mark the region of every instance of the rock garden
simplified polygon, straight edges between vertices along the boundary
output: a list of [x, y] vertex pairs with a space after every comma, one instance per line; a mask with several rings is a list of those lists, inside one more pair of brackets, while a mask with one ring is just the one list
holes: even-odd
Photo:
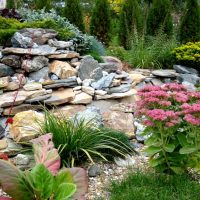
[[[0, 200], [85, 200], [101, 200], [164, 199], [197, 200], [199, 195], [200, 134], [200, 73], [199, 68], [200, 38], [188, 42], [182, 35], [182, 42], [174, 44], [174, 39], [166, 36], [170, 31], [166, 27], [157, 35], [151, 35], [150, 27], [155, 25], [147, 21], [147, 36], [131, 39], [131, 27], [123, 38], [121, 32], [117, 38], [122, 46], [116, 46], [115, 28], [113, 24], [113, 41], [107, 33], [105, 26], [92, 16], [98, 13], [102, 2], [105, 16], [112, 10], [112, 14], [118, 19], [119, 13], [128, 12], [128, 8], [137, 9], [149, 9], [150, 17], [153, 9], [158, 9], [156, 0], [151, 3], [137, 3], [133, 1], [116, 4], [106, 0], [97, 0], [90, 21], [90, 33], [96, 37], [87, 34], [87, 22], [84, 29], [76, 20], [71, 19], [67, 12], [52, 0], [50, 5], [58, 6], [57, 10], [48, 10], [48, 4], [20, 1], [10, 5], [7, 1], [7, 7], [19, 9], [0, 9], [0, 187]], [[80, 2], [66, 1], [64, 6], [75, 5], [79, 10]], [[124, 17], [119, 24], [130, 23]], [[138, 13], [133, 18], [139, 21]], [[5, 2], [0, 2], [0, 6], [6, 6]], [[26, 10], [22, 5], [31, 6]], [[173, 24], [178, 27], [174, 18]], [[85, 8], [85, 13], [90, 12]], [[192, 6], [188, 3], [184, 6]]]

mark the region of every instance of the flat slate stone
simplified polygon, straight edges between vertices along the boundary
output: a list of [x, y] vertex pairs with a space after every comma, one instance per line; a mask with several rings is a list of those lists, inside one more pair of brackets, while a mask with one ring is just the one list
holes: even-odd
[[175, 71], [176, 70], [156, 70], [152, 71], [152, 73], [154, 76], [163, 77], [171, 78], [175, 78], [177, 75]]
[[58, 54], [53, 54], [49, 56], [48, 57], [48, 58], [53, 59], [70, 59], [79, 57], [79, 53], [69, 51], [68, 53]]
[[41, 105], [37, 105], [25, 104], [21, 104], [21, 105], [13, 107], [11, 112], [10, 114], [10, 109], [12, 108], [8, 108], [4, 109], [3, 114], [4, 115], [10, 115], [8, 114], [12, 115], [16, 115], [17, 113], [29, 110], [40, 110], [44, 107]]
[[2, 50], [2, 53], [5, 54], [13, 54], [22, 55], [26, 54], [31, 55], [40, 55], [47, 56], [53, 54], [55, 54], [56, 49], [55, 47], [51, 47], [48, 45], [42, 45], [37, 48], [31, 48], [27, 49], [23, 48], [16, 48], [10, 47], [12, 48], [6, 48]]
[[53, 95], [49, 94], [48, 94], [41, 96], [26, 100], [25, 103], [33, 103], [42, 102], [47, 99], [51, 97]]
[[124, 84], [122, 85], [121, 85], [117, 87], [113, 87], [108, 90], [108, 94], [117, 93], [123, 93], [129, 91], [131, 88], [131, 84]]
[[48, 99], [44, 101], [45, 104], [52, 105], [58, 105], [66, 103], [72, 101], [74, 99], [75, 95], [72, 89], [63, 89], [65, 90], [53, 91], [52, 96]]

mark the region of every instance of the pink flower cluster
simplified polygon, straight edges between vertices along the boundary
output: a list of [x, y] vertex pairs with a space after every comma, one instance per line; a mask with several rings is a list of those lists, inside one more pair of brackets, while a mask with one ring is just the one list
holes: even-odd
[[172, 127], [184, 120], [189, 123], [193, 125], [200, 126], [200, 92], [191, 92], [187, 91], [183, 85], [175, 83], [166, 84], [161, 87], [159, 86], [147, 86], [138, 91], [138, 95], [139, 95], [141, 100], [137, 102], [137, 111], [135, 114], [139, 117], [146, 116], [147, 120], [144, 121], [144, 124], [148, 126], [154, 126], [156, 121], [161, 122], [167, 127]]

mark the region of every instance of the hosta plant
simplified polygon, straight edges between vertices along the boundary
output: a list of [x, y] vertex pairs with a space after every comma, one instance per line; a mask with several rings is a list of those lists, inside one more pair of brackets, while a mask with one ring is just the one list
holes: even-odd
[[137, 93], [140, 96], [141, 100], [137, 102], [137, 110], [136, 115], [147, 127], [143, 134], [149, 137], [148, 138], [145, 143], [147, 146], [146, 151], [150, 157], [150, 165], [161, 171], [168, 172], [182, 173], [186, 171], [188, 167], [199, 168], [200, 156], [200, 92], [189, 92], [181, 85], [174, 83], [173, 83], [162, 86], [146, 86]]
[[36, 139], [32, 140], [33, 144], [35, 160], [36, 160], [36, 166], [32, 169], [28, 171], [23, 172], [17, 169], [17, 168], [7, 161], [0, 160], [0, 185], [5, 192], [14, 200], [61, 200], [76, 199], [83, 200], [85, 199], [84, 195], [87, 190], [87, 179], [85, 170], [80, 168], [69, 168], [71, 169], [64, 168], [59, 171], [60, 163], [60, 158], [57, 151], [51, 141], [52, 137], [49, 133]]

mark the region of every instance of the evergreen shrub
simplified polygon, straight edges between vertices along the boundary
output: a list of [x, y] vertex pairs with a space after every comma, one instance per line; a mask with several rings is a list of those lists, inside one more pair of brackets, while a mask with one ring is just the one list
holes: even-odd
[[110, 33], [111, 21], [110, 10], [110, 6], [107, 0], [96, 0], [91, 19], [90, 29], [90, 33], [95, 36], [102, 42], [106, 45], [109, 43], [110, 39]]
[[198, 4], [198, 0], [187, 0], [187, 5], [183, 16], [182, 16], [179, 33], [180, 38], [180, 42], [183, 43], [192, 42], [196, 42], [200, 40], [200, 9]]
[[152, 6], [151, 6], [147, 20], [147, 35], [151, 35], [154, 36], [162, 29], [166, 35], [171, 36], [173, 32], [173, 25], [171, 13], [171, 4], [169, 0], [153, 0]]

